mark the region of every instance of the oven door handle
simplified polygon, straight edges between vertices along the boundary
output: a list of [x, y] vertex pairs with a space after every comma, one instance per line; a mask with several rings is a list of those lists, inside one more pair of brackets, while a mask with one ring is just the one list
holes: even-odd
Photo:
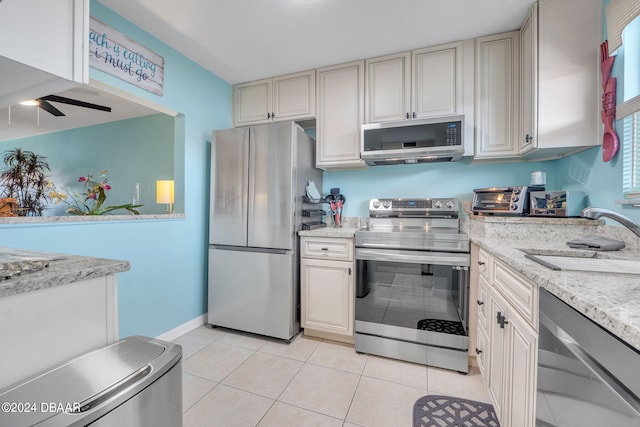
[[446, 265], [466, 267], [470, 264], [469, 254], [461, 253], [432, 252], [412, 251], [402, 250], [380, 249], [356, 248], [356, 260], [386, 261], [390, 261], [420, 264], [429, 264]]

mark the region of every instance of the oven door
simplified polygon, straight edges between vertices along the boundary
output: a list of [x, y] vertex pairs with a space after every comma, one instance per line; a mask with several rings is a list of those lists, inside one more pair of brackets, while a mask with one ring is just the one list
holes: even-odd
[[[468, 274], [469, 254], [386, 249], [356, 248], [356, 293], [355, 314], [356, 350], [423, 363], [439, 365], [421, 359], [423, 350], [419, 350], [414, 357], [402, 357], [395, 354], [372, 350], [376, 338], [386, 346], [393, 345], [390, 340], [400, 343], [410, 343], [417, 349], [424, 346], [442, 349], [442, 357], [447, 358], [447, 352], [460, 352], [462, 363], [466, 367], [468, 344], [468, 301], [469, 279]], [[466, 368], [443, 366], [466, 372]], [[359, 347], [359, 340], [364, 346]]]

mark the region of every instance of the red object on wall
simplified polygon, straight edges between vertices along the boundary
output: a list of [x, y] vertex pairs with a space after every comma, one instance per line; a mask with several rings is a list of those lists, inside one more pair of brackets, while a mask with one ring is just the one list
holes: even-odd
[[604, 162], [610, 161], [615, 155], [619, 148], [619, 140], [614, 127], [616, 104], [616, 87], [617, 83], [616, 78], [610, 77], [612, 67], [615, 60], [615, 56], [609, 56], [608, 47], [608, 41], [604, 41], [600, 47], [601, 60], [602, 80], [603, 88], [601, 117], [604, 125], [603, 142], [603, 149], [602, 153]]

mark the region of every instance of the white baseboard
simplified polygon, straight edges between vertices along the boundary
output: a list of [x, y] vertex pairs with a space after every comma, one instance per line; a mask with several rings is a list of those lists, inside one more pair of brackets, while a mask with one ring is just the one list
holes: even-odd
[[165, 341], [172, 341], [181, 336], [203, 325], [207, 322], [207, 313], [204, 314], [184, 323], [183, 324], [156, 337], [157, 339]]

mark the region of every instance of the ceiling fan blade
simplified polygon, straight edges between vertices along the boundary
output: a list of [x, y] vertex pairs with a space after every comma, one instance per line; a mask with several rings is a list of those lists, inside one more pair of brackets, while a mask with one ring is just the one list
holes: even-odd
[[53, 115], [58, 117], [66, 115], [52, 105], [42, 98], [38, 100], [39, 102], [39, 108], [40, 108], [48, 112]]
[[61, 103], [87, 108], [98, 110], [102, 111], [111, 112], [111, 108], [104, 106], [90, 103], [74, 99], [59, 96], [55, 95], [50, 95], [40, 98], [42, 100]]

